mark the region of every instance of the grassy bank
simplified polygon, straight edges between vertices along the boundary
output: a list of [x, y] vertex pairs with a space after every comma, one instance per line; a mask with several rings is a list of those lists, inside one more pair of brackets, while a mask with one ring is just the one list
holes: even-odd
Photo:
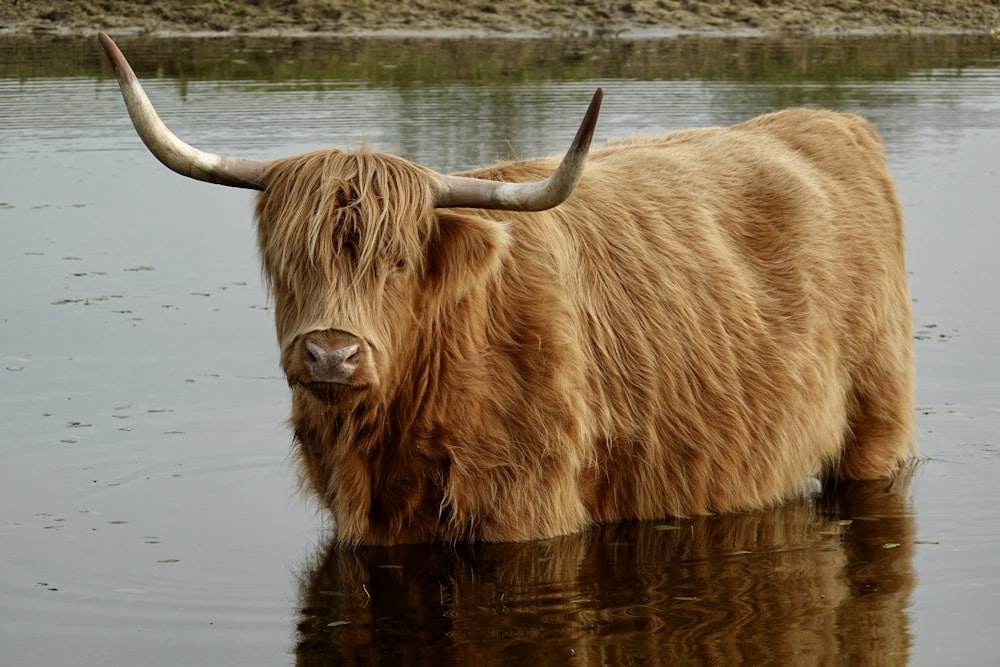
[[481, 0], [433, 0], [405, 3], [383, 0], [89, 0], [10, 0], [0, 4], [0, 30], [10, 33], [44, 32], [85, 33], [101, 30], [169, 35], [197, 33], [295, 34], [442, 33], [558, 35], [603, 35], [710, 31], [762, 33], [788, 32], [823, 33], [849, 31], [901, 32], [932, 31], [990, 33], [1000, 27], [1000, 0], [574, 0], [514, 0], [498, 3]]

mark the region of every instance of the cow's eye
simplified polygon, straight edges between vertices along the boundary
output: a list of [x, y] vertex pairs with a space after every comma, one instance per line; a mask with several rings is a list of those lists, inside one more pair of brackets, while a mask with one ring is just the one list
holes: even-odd
[[407, 263], [405, 259], [401, 259], [396, 262], [395, 267], [397, 271], [405, 269], [407, 265]]

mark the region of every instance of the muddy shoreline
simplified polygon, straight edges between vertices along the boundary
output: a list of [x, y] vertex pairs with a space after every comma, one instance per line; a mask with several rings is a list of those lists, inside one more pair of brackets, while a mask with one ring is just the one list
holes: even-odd
[[515, 0], [503, 3], [439, 0], [417, 3], [388, 3], [375, 0], [159, 0], [154, 4], [139, 0], [79, 0], [71, 4], [58, 0], [34, 0], [6, 3], [0, 9], [0, 34], [92, 34], [101, 29], [117, 35], [190, 36], [315, 36], [458, 37], [477, 36], [542, 37], [546, 36], [657, 37], [691, 34], [763, 35], [768, 34], [874, 34], [944, 32], [1000, 35], [1000, 0], [870, 0], [825, 0], [817, 3], [804, 0], [578, 0], [571, 4], [556, 0]]

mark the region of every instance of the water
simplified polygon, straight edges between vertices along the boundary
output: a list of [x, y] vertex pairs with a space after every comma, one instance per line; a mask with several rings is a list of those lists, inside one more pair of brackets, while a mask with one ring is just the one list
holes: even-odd
[[853, 485], [764, 513], [624, 524], [533, 544], [341, 550], [328, 548], [324, 521], [297, 494], [284, 420], [290, 410], [253, 243], [250, 194], [175, 177], [151, 158], [135, 136], [96, 39], [0, 38], [0, 662], [17, 665], [426, 663], [541, 664], [579, 660], [592, 664], [987, 664], [995, 658], [994, 621], [1000, 608], [1000, 522], [994, 509], [1000, 469], [1000, 307], [996, 250], [1000, 245], [1000, 44], [978, 37], [861, 38], [812, 40], [691, 39], [590, 42], [307, 40], [121, 40], [161, 113], [177, 133], [207, 150], [267, 158], [327, 145], [385, 148], [440, 170], [458, 170], [506, 157], [563, 151], [595, 86], [607, 91], [596, 138], [739, 120], [789, 105], [829, 106], [864, 114], [879, 125], [907, 214], [909, 270], [916, 314], [919, 442], [928, 460], [896, 487]]

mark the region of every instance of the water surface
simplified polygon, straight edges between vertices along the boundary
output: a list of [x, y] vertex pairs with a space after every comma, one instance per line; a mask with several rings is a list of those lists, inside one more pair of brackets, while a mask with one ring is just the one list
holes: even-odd
[[250, 194], [178, 178], [149, 157], [131, 127], [97, 40], [7, 37], [0, 40], [0, 659], [5, 664], [326, 664], [331, 662], [538, 664], [579, 659], [595, 664], [988, 664], [995, 656], [993, 623], [1000, 609], [996, 556], [1000, 543], [995, 490], [1000, 474], [999, 248], [1000, 45], [985, 38], [689, 39], [592, 42], [363, 40], [121, 40], [161, 114], [179, 135], [208, 150], [266, 158], [328, 145], [387, 149], [442, 171], [565, 149], [596, 86], [607, 91], [596, 138], [740, 120], [790, 105], [826, 106], [864, 114], [879, 125], [907, 215], [909, 268], [916, 313], [919, 442], [929, 460], [896, 486], [850, 485], [775, 510], [740, 516], [629, 523], [532, 544], [342, 550], [330, 549], [323, 520], [297, 494], [284, 421], [290, 409], [253, 245]]

